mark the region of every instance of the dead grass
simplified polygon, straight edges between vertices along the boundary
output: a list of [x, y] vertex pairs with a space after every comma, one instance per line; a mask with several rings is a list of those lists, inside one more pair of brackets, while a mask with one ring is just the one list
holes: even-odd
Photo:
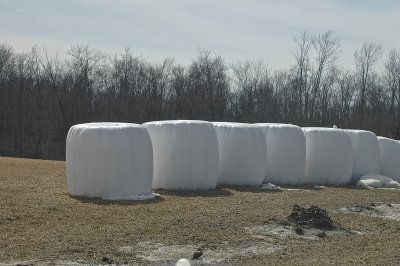
[[[237, 243], [253, 243], [261, 241], [280, 246], [279, 250], [270, 254], [230, 256], [227, 264], [287, 264], [292, 265], [357, 264], [381, 264], [395, 265], [400, 263], [400, 222], [379, 218], [339, 212], [339, 208], [378, 202], [389, 203], [400, 203], [400, 191], [386, 190], [367, 190], [348, 188], [335, 188], [299, 190], [275, 192], [254, 188], [239, 188], [231, 187], [205, 192], [188, 192], [158, 191], [161, 196], [153, 200], [138, 202], [116, 202], [70, 197], [67, 191], [65, 162], [20, 159], [0, 157], [0, 263], [23, 261], [39, 262], [64, 261], [78, 261], [82, 263], [100, 263], [104, 256], [116, 263], [140, 264], [151, 263], [143, 259], [143, 250], [137, 245], [146, 241], [168, 245], [205, 245], [218, 249], [218, 245], [237, 245]], [[248, 233], [243, 227], [262, 225], [272, 220], [284, 220], [295, 204], [306, 207], [316, 205], [327, 210], [329, 215], [337, 222], [348, 229], [364, 232], [362, 234], [340, 235], [332, 235], [317, 241], [295, 241], [291, 239], [273, 238], [258, 239]], [[126, 252], [121, 252], [121, 247], [135, 247]]]

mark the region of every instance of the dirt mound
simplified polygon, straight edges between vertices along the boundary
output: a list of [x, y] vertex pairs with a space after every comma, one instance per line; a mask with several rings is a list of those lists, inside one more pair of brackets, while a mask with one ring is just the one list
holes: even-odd
[[337, 224], [331, 219], [325, 210], [320, 208], [316, 206], [312, 206], [309, 208], [303, 208], [297, 205], [294, 205], [292, 210], [290, 214], [287, 219], [288, 222], [302, 227], [309, 228], [315, 228], [325, 230], [334, 230], [338, 228]]

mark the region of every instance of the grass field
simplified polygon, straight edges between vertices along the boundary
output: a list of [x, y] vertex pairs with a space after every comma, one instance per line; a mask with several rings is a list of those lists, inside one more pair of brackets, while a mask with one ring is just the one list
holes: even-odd
[[[65, 162], [21, 159], [0, 157], [0, 263], [51, 264], [89, 263], [94, 264], [110, 263], [121, 264], [172, 264], [179, 258], [191, 258], [196, 249], [201, 247], [204, 253], [200, 260], [191, 261], [195, 264], [261, 265], [270, 264], [306, 265], [347, 264], [368, 264], [391, 265], [400, 264], [400, 221], [352, 213], [340, 212], [340, 208], [358, 205], [369, 206], [400, 203], [400, 190], [369, 190], [350, 188], [304, 188], [274, 192], [257, 188], [228, 187], [206, 192], [183, 192], [157, 191], [161, 195], [153, 200], [138, 202], [113, 202], [70, 197], [67, 190], [65, 167]], [[326, 238], [316, 238], [311, 231], [303, 236], [286, 232], [281, 224], [290, 213], [294, 204], [306, 207], [316, 205], [326, 210], [331, 218], [347, 230], [341, 233], [327, 232]]]

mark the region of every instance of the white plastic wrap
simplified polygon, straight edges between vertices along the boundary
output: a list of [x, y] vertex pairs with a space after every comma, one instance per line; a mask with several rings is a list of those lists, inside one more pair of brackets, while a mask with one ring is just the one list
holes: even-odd
[[264, 133], [267, 145], [267, 173], [263, 183], [270, 183], [282, 185], [297, 185], [302, 184], [304, 180], [305, 168], [306, 146], [305, 137], [301, 128], [297, 126], [288, 124], [280, 124], [265, 123], [261, 124], [255, 124], [260, 127]]
[[379, 160], [380, 162], [380, 152], [378, 140], [375, 134], [369, 131], [359, 130], [344, 130], [348, 135], [350, 139], [352, 144], [353, 154], [353, 169], [351, 183], [353, 184], [357, 183], [359, 179], [363, 176], [367, 174], [375, 174], [380, 173]]
[[380, 166], [381, 174], [389, 177], [396, 181], [400, 181], [400, 142], [389, 138], [382, 137], [378, 137], [380, 148]]
[[245, 186], [260, 185], [264, 179], [266, 173], [267, 147], [264, 135], [259, 127], [254, 125], [237, 123], [215, 122], [213, 124], [217, 133], [218, 138], [219, 156], [219, 174], [218, 183], [230, 185], [243, 185]]
[[146, 130], [140, 125], [124, 123], [89, 123], [72, 126], [68, 132], [66, 144], [66, 156], [68, 188], [71, 195], [78, 196], [118, 200], [123, 199], [142, 199], [153, 198], [154, 194], [151, 191], [153, 163], [152, 152], [152, 146], [150, 138]]
[[306, 156], [305, 179], [305, 183], [309, 184], [328, 185], [345, 185], [350, 183], [353, 167], [353, 154], [351, 141], [347, 134], [342, 130], [330, 128], [303, 128], [306, 139]]
[[173, 121], [162, 121], [150, 122], [143, 124], [149, 133], [153, 144], [154, 164], [153, 189], [161, 188], [175, 190], [208, 190], [216, 187], [218, 175], [218, 145], [217, 136], [214, 127], [210, 122], [189, 120], [177, 120]]

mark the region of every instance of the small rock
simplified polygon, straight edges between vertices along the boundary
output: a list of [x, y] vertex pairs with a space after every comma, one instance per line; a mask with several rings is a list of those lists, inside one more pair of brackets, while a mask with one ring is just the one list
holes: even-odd
[[294, 230], [296, 234], [300, 235], [304, 235], [304, 230], [300, 227], [295, 227]]
[[321, 238], [325, 238], [327, 236], [325, 232], [319, 232], [317, 235], [317, 237]]
[[111, 260], [107, 257], [103, 257], [101, 261], [104, 263], [110, 264], [111, 262]]
[[203, 252], [202, 248], [197, 248], [199, 249], [195, 252], [194, 253], [192, 257], [192, 260], [196, 260], [200, 258], [203, 254]]

